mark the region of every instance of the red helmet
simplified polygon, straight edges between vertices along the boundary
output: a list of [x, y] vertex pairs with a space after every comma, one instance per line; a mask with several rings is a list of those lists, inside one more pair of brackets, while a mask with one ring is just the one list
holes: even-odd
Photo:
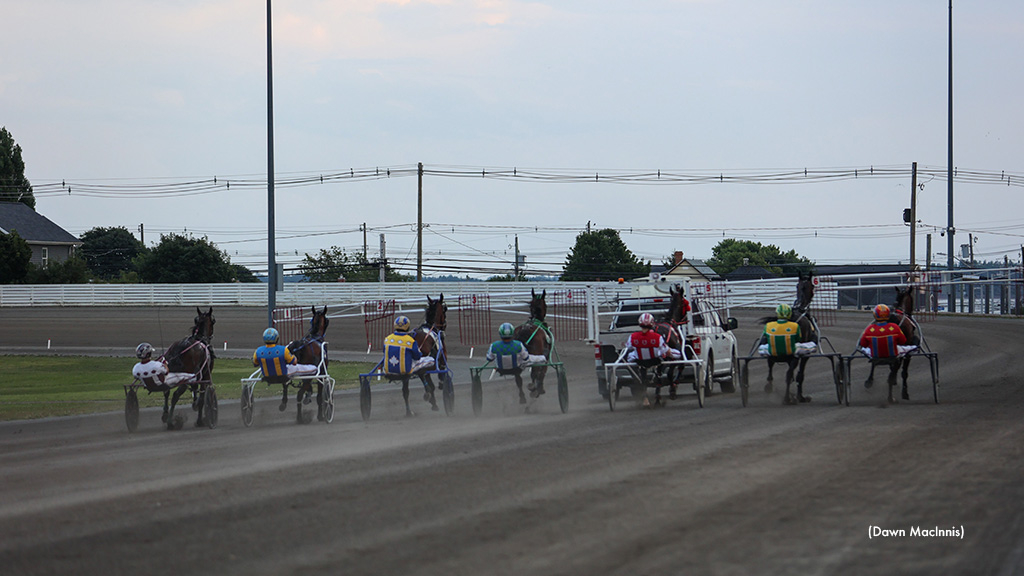
[[649, 313], [642, 313], [639, 318], [638, 323], [640, 327], [654, 328], [655, 322], [653, 315]]
[[874, 319], [879, 322], [888, 320], [890, 316], [890, 310], [888, 306], [884, 304], [879, 304], [874, 308], [873, 313]]

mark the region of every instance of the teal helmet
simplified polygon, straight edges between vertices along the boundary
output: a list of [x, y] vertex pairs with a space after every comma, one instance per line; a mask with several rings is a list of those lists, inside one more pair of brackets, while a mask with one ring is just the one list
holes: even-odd
[[784, 319], [789, 320], [792, 315], [792, 309], [790, 305], [786, 304], [779, 304], [776, 308], [776, 315], [778, 319]]
[[267, 344], [276, 344], [279, 338], [279, 334], [276, 329], [271, 327], [266, 329], [263, 333], [263, 341]]
[[394, 323], [394, 327], [396, 331], [400, 331], [405, 332], [409, 331], [410, 327], [410, 321], [407, 317], [403, 315], [395, 318]]
[[513, 324], [506, 322], [500, 325], [498, 329], [498, 333], [501, 339], [510, 339], [513, 337], [514, 329]]

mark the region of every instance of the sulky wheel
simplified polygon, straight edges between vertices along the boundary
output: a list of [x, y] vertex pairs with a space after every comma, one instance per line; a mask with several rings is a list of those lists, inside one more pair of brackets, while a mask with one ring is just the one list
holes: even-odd
[[369, 421], [371, 410], [371, 395], [369, 378], [365, 377], [360, 377], [360, 409], [362, 418], [364, 422]]
[[245, 427], [249, 427], [252, 425], [254, 416], [254, 388], [252, 384], [247, 384], [242, 387], [240, 402], [242, 421]]
[[619, 388], [615, 371], [614, 369], [609, 375], [608, 384], [608, 400], [610, 411], [614, 411], [619, 395]]
[[837, 400], [838, 404], [843, 404], [845, 395], [845, 387], [843, 365], [842, 359], [841, 358], [834, 368], [833, 373], [834, 383], [836, 388]]
[[749, 395], [749, 367], [745, 361], [740, 367], [740, 383], [742, 406], [745, 407], [748, 405]]
[[478, 373], [472, 376], [471, 395], [471, 400], [473, 411], [475, 416], [480, 416], [482, 412], [483, 393], [482, 392], [482, 383]]
[[209, 384], [203, 394], [204, 410], [204, 416], [206, 425], [210, 429], [216, 428], [218, 420], [218, 403], [215, 389], [213, 385]]
[[450, 371], [444, 374], [441, 379], [442, 389], [442, 396], [445, 412], [449, 416], [454, 413], [454, 390], [453, 383]]
[[129, 388], [126, 392], [125, 409], [125, 414], [126, 424], [129, 432], [133, 432], [137, 429], [139, 422], [139, 403], [136, 388]]
[[334, 380], [331, 378], [326, 378], [323, 385], [322, 391], [323, 399], [322, 397], [324, 422], [329, 424], [333, 421], [335, 408], [334, 401]]
[[568, 389], [567, 378], [563, 368], [559, 367], [557, 371], [557, 389], [560, 409], [563, 414], [567, 412], [568, 408]]

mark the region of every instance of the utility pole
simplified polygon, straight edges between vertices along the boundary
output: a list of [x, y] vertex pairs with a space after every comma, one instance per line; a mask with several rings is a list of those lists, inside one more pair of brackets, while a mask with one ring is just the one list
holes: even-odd
[[363, 258], [364, 264], [367, 260], [367, 234], [366, 223], [361, 223], [360, 229], [363, 234]]
[[140, 223], [138, 227], [138, 229], [140, 233], [140, 243], [144, 244], [145, 246], [144, 235], [144, 224]]
[[926, 270], [931, 270], [932, 260], [932, 234], [928, 233], [926, 236]]
[[514, 275], [513, 282], [518, 281], [519, 277], [519, 251], [518, 234], [515, 237], [515, 254]]
[[591, 233], [591, 221], [588, 221], [586, 230], [588, 235], [589, 234]]
[[952, 312], [955, 295], [955, 288], [953, 281], [955, 236], [954, 219], [954, 205], [953, 192], [954, 188], [953, 147], [953, 17], [952, 0], [949, 0], [948, 42], [948, 121], [947, 144], [947, 196], [948, 210], [947, 237], [947, 266], [949, 273], [949, 304], [946, 311]]
[[277, 274], [275, 236], [275, 189], [274, 166], [273, 91], [272, 54], [272, 0], [267, 0], [267, 115], [268, 189], [267, 197], [268, 205], [268, 328], [273, 326], [273, 314], [276, 303], [276, 293], [278, 281]]
[[422, 282], [422, 241], [423, 219], [423, 207], [422, 203], [423, 193], [423, 165], [420, 161], [418, 164], [418, 175], [417, 226], [417, 269], [416, 278], [417, 282]]
[[917, 181], [917, 162], [912, 162], [912, 180], [910, 216], [910, 260], [911, 282], [916, 281], [916, 203]]
[[[975, 283], [970, 283], [966, 286], [969, 291], [968, 294], [968, 313], [974, 313], [975, 287]], [[973, 246], [974, 242], [973, 234], [969, 232], [969, 241], [968, 245], [969, 253], [969, 261], [972, 272], [972, 276], [974, 275], [975, 263]]]
[[382, 232], [380, 235], [380, 249], [379, 272], [379, 282], [384, 283], [386, 280], [386, 249], [385, 236]]

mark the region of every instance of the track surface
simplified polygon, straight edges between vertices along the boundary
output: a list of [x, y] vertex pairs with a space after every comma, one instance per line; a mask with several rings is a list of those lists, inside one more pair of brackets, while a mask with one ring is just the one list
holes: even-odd
[[[944, 318], [923, 328], [941, 363], [940, 405], [933, 402], [926, 363], [911, 365], [911, 401], [886, 406], [883, 375], [871, 391], [863, 388], [866, 363], [854, 364], [852, 406], [838, 407], [826, 360], [808, 364], [809, 405], [782, 406], [778, 369], [775, 394], [763, 394], [764, 363], [753, 365], [751, 406], [743, 408], [738, 394], [715, 394], [701, 410], [691, 394], [657, 410], [641, 410], [622, 400], [613, 414], [596, 391], [591, 348], [579, 343], [560, 344], [570, 379], [570, 411], [562, 415], [551, 392], [523, 413], [509, 381], [485, 382], [484, 415], [475, 418], [469, 407], [468, 367], [480, 361], [454, 357], [457, 414], [433, 413], [414, 390], [415, 418], [405, 419], [396, 385], [376, 385], [371, 421], [361, 422], [356, 394], [339, 391], [334, 424], [296, 425], [293, 403], [281, 414], [274, 401], [258, 404], [253, 428], [242, 427], [237, 403], [221, 402], [219, 428], [164, 431], [157, 411], [144, 410], [138, 432], [128, 434], [122, 414], [0, 423], [0, 574], [466, 574], [1024, 574], [1024, 394], [1020, 320]], [[1, 309], [0, 351], [23, 351], [47, 331], [128, 353], [144, 337], [149, 310]], [[263, 324], [262, 311], [238, 309], [218, 313], [217, 335], [250, 341]], [[845, 314], [823, 332], [848, 353], [868, 314]], [[361, 349], [362, 327], [333, 321], [328, 335], [336, 348]], [[744, 353], [759, 331], [751, 317], [741, 315], [738, 336]], [[194, 310], [162, 310], [163, 317], [185, 316], [163, 334], [186, 333]], [[957, 530], [962, 537], [914, 535], [913, 528]], [[906, 535], [870, 537], [873, 527]]]

